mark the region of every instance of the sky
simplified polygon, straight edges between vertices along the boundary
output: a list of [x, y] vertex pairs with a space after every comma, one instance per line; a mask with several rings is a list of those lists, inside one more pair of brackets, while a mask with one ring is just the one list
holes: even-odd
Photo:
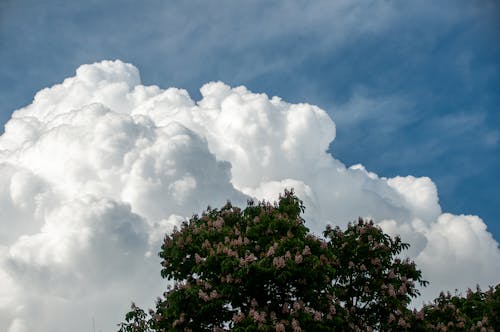
[[187, 2], [143, 1], [0, 1], [0, 122], [5, 128], [0, 139], [0, 282], [9, 286], [0, 291], [0, 329], [11, 332], [32, 330], [35, 323], [40, 331], [67, 331], [49, 318], [58, 316], [75, 331], [89, 331], [93, 319], [98, 329], [111, 330], [132, 300], [147, 305], [163, 288], [155, 255], [161, 235], [185, 217], [230, 199], [243, 205], [248, 197], [272, 199], [285, 187], [294, 187], [306, 204], [306, 218], [312, 231], [320, 232], [325, 223], [344, 225], [358, 216], [374, 218], [389, 234], [400, 234], [412, 244], [409, 254], [432, 283], [425, 296], [432, 298], [438, 290], [498, 283], [500, 255], [499, 187], [500, 151], [500, 45], [495, 41], [500, 27], [500, 7], [495, 1], [423, 1], [406, 4], [389, 1], [297, 1]]

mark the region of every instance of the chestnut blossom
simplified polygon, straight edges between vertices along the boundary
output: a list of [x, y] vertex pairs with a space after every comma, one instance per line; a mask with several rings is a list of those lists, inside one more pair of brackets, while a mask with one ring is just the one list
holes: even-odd
[[292, 328], [294, 332], [301, 332], [302, 330], [297, 320], [295, 318], [293, 319], [292, 320]]
[[301, 305], [297, 302], [294, 302], [293, 304], [293, 308], [295, 311], [299, 311], [301, 309]]
[[396, 297], [396, 293], [392, 284], [389, 284], [388, 288], [388, 292], [389, 296], [394, 297]]
[[336, 309], [334, 305], [330, 305], [329, 310], [329, 314], [332, 315], [332, 316], [336, 314]]
[[210, 300], [210, 296], [205, 293], [205, 292], [200, 289], [198, 292], [198, 297], [204, 301], [206, 302]]
[[217, 230], [221, 230], [224, 223], [224, 221], [221, 217], [217, 217], [217, 218], [213, 224], [214, 226]]
[[205, 240], [202, 244], [202, 249], [206, 249], [211, 248], [211, 245], [209, 241], [207, 240]]
[[273, 260], [273, 264], [277, 269], [284, 268], [286, 264], [285, 260], [283, 256], [279, 256], [281, 257], [275, 257]]
[[251, 254], [245, 254], [245, 261], [248, 263], [250, 263], [256, 260], [257, 260], [257, 259], [253, 253], [249, 253]]
[[233, 314], [232, 320], [234, 323], [238, 323], [244, 320], [245, 318], [245, 314], [242, 312], [241, 312]]
[[198, 264], [202, 262], [203, 260], [201, 256], [197, 253], [195, 253], [195, 262]]
[[271, 246], [268, 250], [266, 254], [267, 257], [272, 256], [274, 255], [275, 251], [275, 247], [273, 246]]
[[277, 324], [275, 328], [275, 331], [278, 332], [284, 332], [286, 331], [285, 326], [282, 322], [281, 322]]
[[407, 292], [407, 288], [404, 282], [399, 288], [398, 293], [398, 294], [403, 295], [405, 295]]
[[215, 299], [219, 297], [219, 295], [217, 291], [215, 290], [214, 290], [210, 292], [210, 299]]

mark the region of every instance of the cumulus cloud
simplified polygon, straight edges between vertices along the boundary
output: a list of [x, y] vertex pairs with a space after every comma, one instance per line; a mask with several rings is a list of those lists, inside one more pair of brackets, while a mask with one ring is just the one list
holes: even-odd
[[272, 200], [285, 188], [293, 187], [306, 204], [306, 221], [313, 232], [320, 233], [327, 223], [343, 225], [359, 216], [373, 218], [390, 234], [399, 234], [412, 244], [409, 254], [432, 283], [425, 295], [430, 299], [438, 290], [496, 283], [500, 270], [500, 250], [480, 217], [442, 213], [436, 187], [430, 178], [409, 176], [386, 179], [367, 170], [361, 165], [346, 166], [326, 151], [335, 136], [335, 125], [325, 111], [308, 104], [290, 104], [278, 98], [250, 92], [244, 87], [232, 88], [220, 82], [208, 83], [201, 88], [201, 100], [194, 102], [185, 90], [142, 85], [136, 67], [119, 61], [104, 61], [78, 68], [75, 76], [37, 93], [32, 104], [13, 113], [0, 140], [0, 284], [0, 331], [88, 331], [94, 319], [99, 330], [113, 330], [132, 300], [147, 306], [165, 286], [159, 278], [159, 261], [156, 255], [162, 237], [184, 218], [200, 212], [209, 205], [218, 207], [227, 200], [242, 206], [249, 197]]

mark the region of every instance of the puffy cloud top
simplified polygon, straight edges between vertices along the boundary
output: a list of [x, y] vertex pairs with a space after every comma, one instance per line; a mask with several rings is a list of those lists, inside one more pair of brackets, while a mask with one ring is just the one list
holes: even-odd
[[359, 165], [348, 167], [327, 152], [328, 146], [335, 137], [335, 125], [325, 111], [308, 104], [290, 104], [276, 97], [253, 93], [241, 86], [233, 89], [221, 82], [208, 83], [201, 88], [202, 100], [195, 102], [183, 89], [141, 85], [139, 73], [135, 67], [117, 60], [80, 66], [73, 77], [37, 93], [32, 104], [14, 112], [0, 139], [0, 284], [0, 331], [88, 331], [93, 319], [101, 330], [113, 330], [132, 299], [146, 306], [165, 287], [159, 279], [159, 267], [156, 255], [162, 236], [184, 218], [200, 212], [209, 205], [218, 206], [228, 200], [243, 206], [249, 197], [272, 200], [286, 187], [293, 188], [305, 202], [307, 226], [319, 234], [327, 223], [343, 225], [359, 216], [373, 218], [390, 234], [399, 234], [413, 245], [408, 252], [432, 283], [424, 293], [427, 300], [439, 290], [495, 283], [500, 271], [500, 250], [480, 217], [441, 213], [436, 185], [428, 178], [404, 177], [382, 178]]

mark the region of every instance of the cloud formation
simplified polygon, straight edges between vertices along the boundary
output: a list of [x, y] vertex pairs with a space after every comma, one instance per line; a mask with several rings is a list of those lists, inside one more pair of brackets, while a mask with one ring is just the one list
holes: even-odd
[[500, 250], [480, 217], [442, 213], [436, 187], [430, 178], [409, 176], [386, 179], [368, 171], [361, 165], [346, 166], [326, 152], [335, 135], [335, 124], [322, 109], [308, 104], [290, 104], [276, 97], [253, 93], [241, 86], [232, 88], [220, 82], [208, 83], [201, 88], [202, 99], [196, 103], [183, 89], [141, 85], [139, 71], [133, 66], [117, 60], [80, 66], [73, 77], [37, 93], [32, 104], [13, 113], [0, 140], [0, 285], [0, 331], [88, 331], [94, 319], [99, 330], [114, 330], [132, 299], [145, 306], [166, 286], [159, 278], [159, 261], [156, 256], [162, 236], [184, 218], [200, 212], [209, 205], [218, 207], [228, 199], [241, 206], [250, 197], [272, 200], [286, 187], [293, 187], [306, 204], [306, 220], [311, 230], [319, 234], [327, 223], [344, 225], [360, 216], [372, 218], [391, 234], [399, 234], [413, 245], [408, 253], [414, 259], [432, 284], [424, 293], [427, 300], [439, 290], [496, 283], [500, 270]]

